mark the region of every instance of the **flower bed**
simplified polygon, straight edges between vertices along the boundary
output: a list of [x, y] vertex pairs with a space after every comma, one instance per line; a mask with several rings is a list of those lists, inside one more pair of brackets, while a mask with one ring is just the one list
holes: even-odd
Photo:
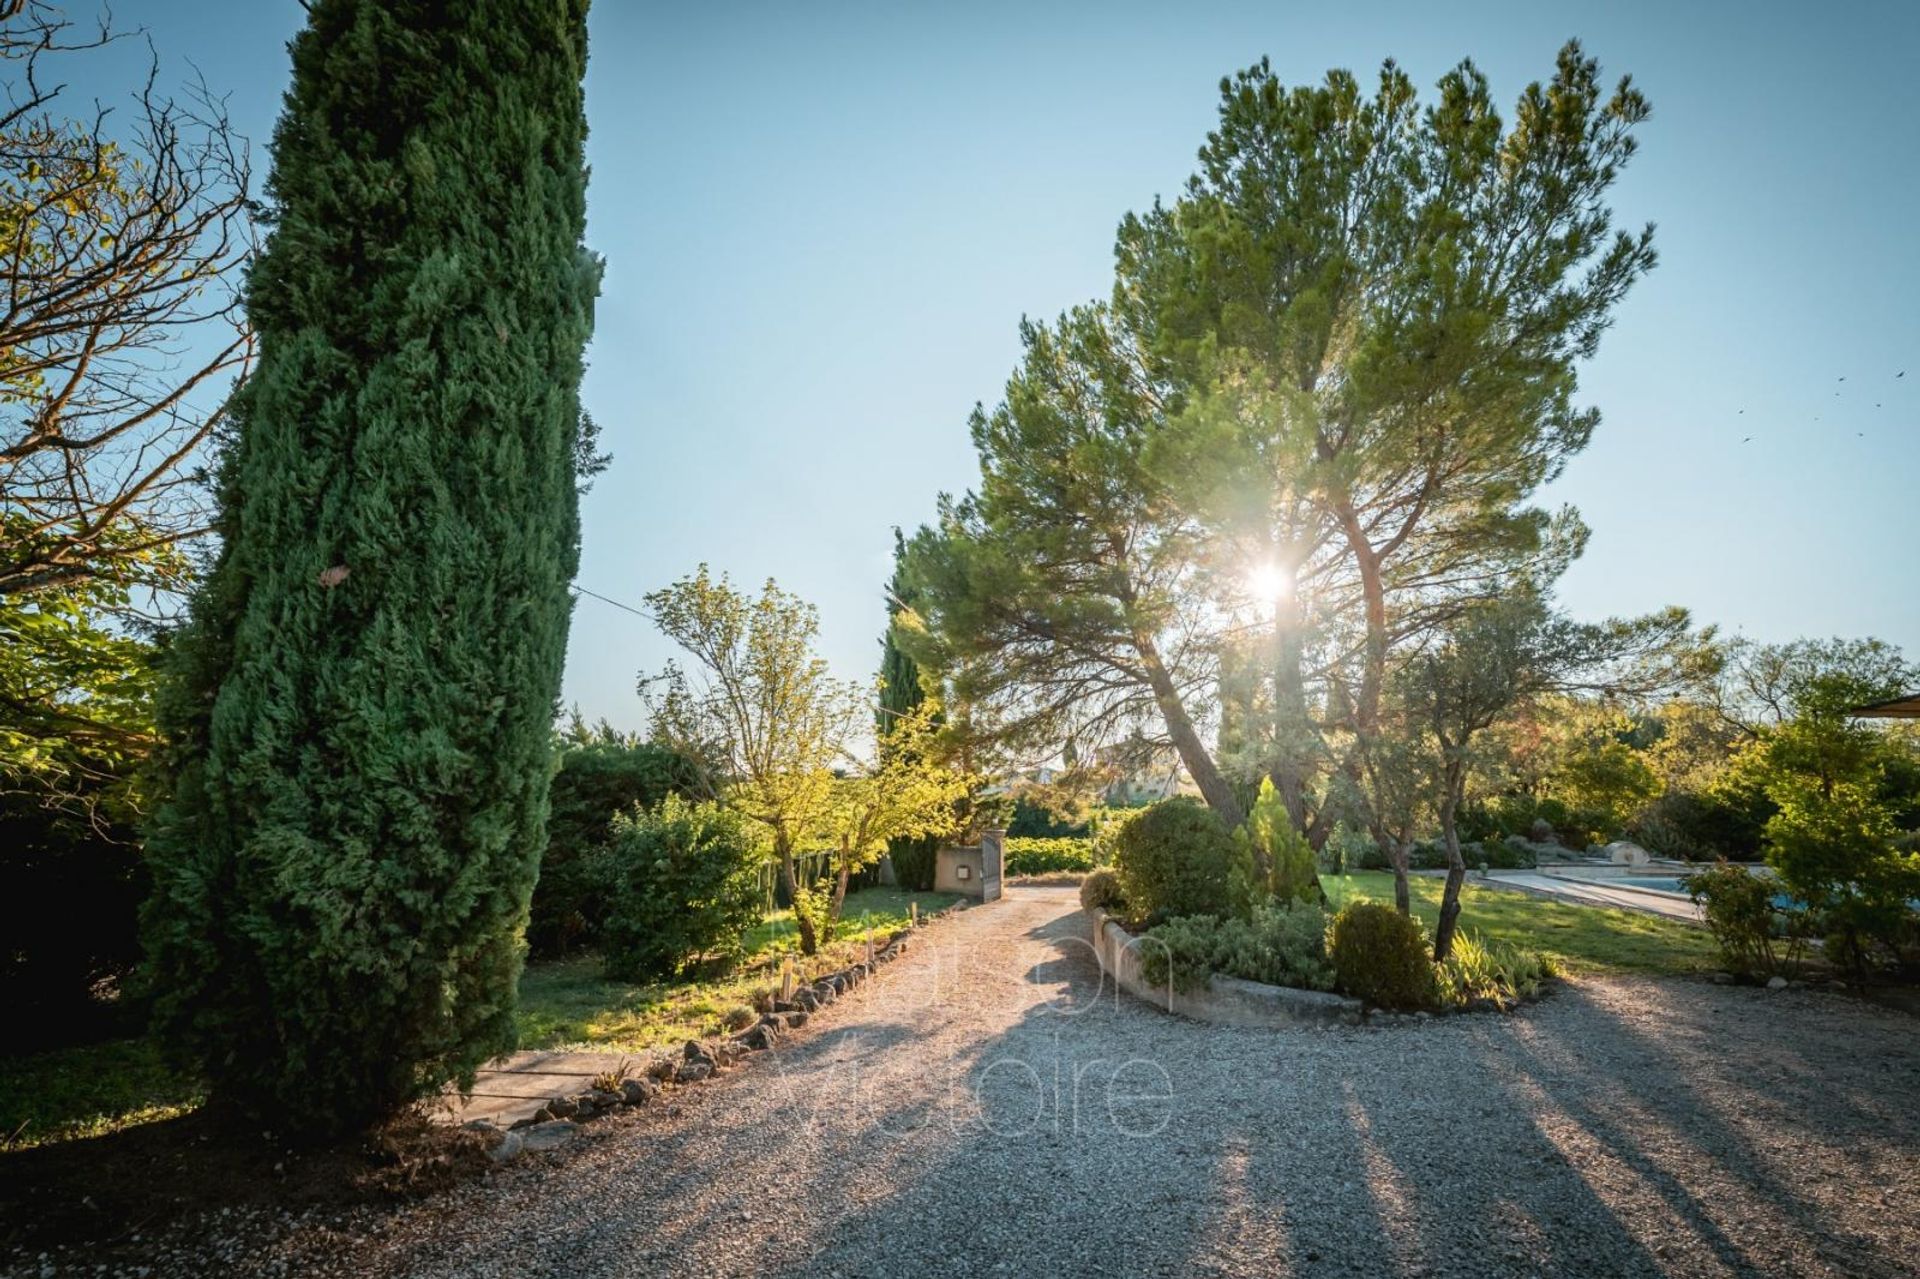
[[1152, 944], [1152, 939], [1131, 935], [1105, 911], [1094, 907], [1086, 911], [1091, 923], [1091, 946], [1103, 971], [1119, 988], [1144, 1001], [1191, 1019], [1219, 1024], [1270, 1027], [1334, 1023], [1359, 1024], [1364, 1010], [1360, 1001], [1332, 993], [1275, 986], [1214, 974], [1192, 989], [1180, 990], [1170, 981], [1159, 984], [1148, 982], [1142, 970], [1141, 946]]

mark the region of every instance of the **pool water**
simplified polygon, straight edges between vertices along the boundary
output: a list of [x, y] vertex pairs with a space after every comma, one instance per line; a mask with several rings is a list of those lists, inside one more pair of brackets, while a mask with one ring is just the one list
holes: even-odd
[[1682, 895], [1687, 893], [1679, 877], [1649, 877], [1627, 876], [1610, 881], [1624, 885]]
[[[1640, 876], [1625, 876], [1606, 881], [1622, 885], [1685, 896], [1689, 895], [1680, 877]], [[1771, 901], [1776, 910], [1795, 911], [1804, 908], [1803, 903], [1785, 893], [1776, 893]]]

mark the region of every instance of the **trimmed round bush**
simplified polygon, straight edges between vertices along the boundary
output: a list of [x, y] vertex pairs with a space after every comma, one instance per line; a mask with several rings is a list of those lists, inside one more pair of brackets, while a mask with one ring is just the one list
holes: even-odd
[[1236, 851], [1234, 839], [1208, 808], [1193, 799], [1182, 797], [1159, 802], [1129, 818], [1113, 837], [1114, 863], [1122, 893], [1132, 911], [1151, 922], [1179, 916], [1230, 914], [1231, 871]]
[[1363, 901], [1347, 904], [1335, 917], [1328, 931], [1327, 948], [1340, 988], [1348, 994], [1386, 1009], [1416, 1009], [1430, 1006], [1436, 1001], [1436, 979], [1433, 965], [1428, 957], [1426, 936], [1419, 923], [1384, 904]]
[[1085, 909], [1098, 909], [1113, 913], [1123, 911], [1125, 903], [1117, 874], [1112, 868], [1100, 868], [1092, 871], [1082, 881], [1079, 892], [1081, 906]]

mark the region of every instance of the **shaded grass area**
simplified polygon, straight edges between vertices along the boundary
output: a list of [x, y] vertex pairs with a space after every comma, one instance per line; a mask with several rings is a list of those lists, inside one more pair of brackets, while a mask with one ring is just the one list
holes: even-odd
[[731, 972], [678, 983], [635, 984], [605, 980], [598, 958], [589, 956], [528, 966], [520, 987], [519, 1038], [522, 1048], [543, 1049], [578, 1046], [634, 1052], [716, 1034], [752, 1015], [777, 984], [782, 960], [794, 956], [797, 979], [803, 981], [863, 958], [868, 928], [879, 938], [907, 924], [911, 904], [917, 904], [922, 919], [961, 900], [952, 894], [912, 893], [896, 888], [872, 888], [848, 895], [838, 936], [811, 959], [801, 959], [791, 911], [777, 911], [747, 935], [747, 961]]
[[16, 1150], [49, 1143], [102, 1136], [134, 1126], [179, 1117], [198, 1107], [204, 1098], [201, 1084], [166, 1064], [155, 1044], [145, 1039], [123, 1039], [0, 1059], [0, 1148]]
[[[747, 937], [747, 961], [731, 972], [673, 984], [637, 985], [604, 980], [597, 956], [528, 965], [520, 984], [519, 1043], [528, 1049], [580, 1045], [635, 1051], [721, 1032], [728, 1014], [753, 1007], [755, 996], [777, 985], [781, 959], [799, 950], [791, 910], [771, 915]], [[0, 1150], [13, 1151], [117, 1134], [193, 1114], [205, 1099], [201, 1082], [168, 1066], [153, 1042], [138, 1038], [108, 1041], [18, 1057], [0, 1056]], [[880, 936], [906, 925], [913, 902], [923, 918], [961, 900], [954, 895], [876, 888], [848, 894], [839, 939], [796, 968], [802, 981], [863, 957], [867, 926]]]
[[[1552, 901], [1517, 892], [1477, 887], [1470, 881], [1463, 889], [1461, 926], [1484, 942], [1499, 941], [1547, 954], [1569, 972], [1625, 971], [1655, 974], [1684, 974], [1719, 968], [1720, 962], [1708, 931], [1679, 921], [1633, 911]], [[1352, 899], [1367, 898], [1389, 903], [1394, 900], [1393, 876], [1385, 872], [1364, 872], [1347, 875], [1321, 875], [1322, 882], [1335, 908]], [[1431, 929], [1437, 921], [1443, 881], [1435, 877], [1413, 876], [1410, 883], [1414, 913]]]

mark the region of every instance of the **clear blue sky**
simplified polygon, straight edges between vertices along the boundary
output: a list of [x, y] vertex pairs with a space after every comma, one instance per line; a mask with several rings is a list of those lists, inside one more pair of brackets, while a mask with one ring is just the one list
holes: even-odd
[[[975, 475], [964, 419], [975, 401], [995, 399], [1017, 352], [1016, 323], [1107, 292], [1112, 231], [1120, 216], [1180, 187], [1213, 115], [1218, 78], [1266, 54], [1289, 82], [1397, 57], [1423, 85], [1471, 55], [1507, 103], [1577, 34], [1610, 75], [1630, 71], [1655, 105], [1616, 203], [1625, 223], [1657, 222], [1661, 267], [1636, 290], [1582, 382], [1605, 418], [1594, 442], [1548, 497], [1580, 506], [1595, 535], [1563, 595], [1585, 617], [1685, 604], [1703, 621], [1769, 641], [1807, 634], [1881, 635], [1920, 657], [1920, 140], [1913, 127], [1920, 7], [1906, 3], [1502, 3], [926, 4], [597, 2], [592, 21], [590, 243], [608, 262], [585, 398], [617, 460], [587, 501], [582, 586], [630, 602], [706, 560], [749, 584], [769, 575], [820, 606], [827, 655], [843, 675], [866, 677], [874, 667], [893, 524], [913, 526]], [[288, 69], [283, 44], [302, 19], [294, 0], [152, 0], [118, 6], [121, 20], [147, 23], [171, 73], [191, 58], [264, 150]], [[627, 727], [640, 724], [633, 677], [669, 655], [647, 622], [585, 599], [576, 610], [565, 698]]]

